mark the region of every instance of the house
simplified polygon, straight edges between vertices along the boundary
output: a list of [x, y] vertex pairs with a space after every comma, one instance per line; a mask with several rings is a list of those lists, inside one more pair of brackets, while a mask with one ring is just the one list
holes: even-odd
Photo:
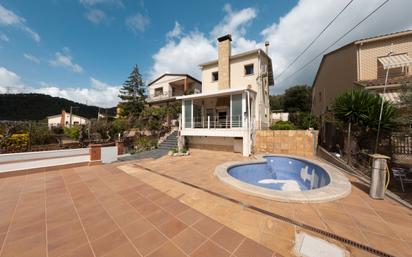
[[202, 73], [202, 93], [177, 97], [177, 99], [182, 100], [182, 121], [180, 131], [180, 136], [184, 137], [189, 147], [202, 148], [240, 152], [245, 156], [250, 155], [254, 146], [255, 129], [268, 129], [270, 119], [269, 96], [269, 89], [274, 83], [271, 60], [265, 51], [259, 49], [231, 55], [231, 34], [218, 38], [218, 59], [200, 65]]
[[187, 74], [173, 74], [165, 73], [148, 84], [149, 95], [146, 101], [150, 106], [163, 106], [176, 101], [176, 97], [191, 94], [197, 93], [201, 93], [202, 89], [201, 82], [195, 78]]
[[[321, 117], [330, 110], [335, 98], [348, 90], [355, 88], [363, 88], [379, 94], [385, 99], [396, 103], [398, 100], [399, 90], [403, 84], [412, 82], [412, 72], [410, 68], [412, 64], [412, 30], [408, 30], [359, 40], [350, 43], [323, 56], [322, 60], [314, 81], [312, 92], [313, 96], [312, 111], [315, 116]], [[386, 75], [388, 75], [387, 85], [384, 92], [384, 88]]]
[[87, 124], [91, 121], [90, 120], [84, 117], [72, 114], [66, 112], [63, 109], [61, 114], [60, 114], [49, 116], [47, 117], [48, 121], [48, 126], [49, 128], [56, 127], [70, 127], [74, 125], [82, 125]]

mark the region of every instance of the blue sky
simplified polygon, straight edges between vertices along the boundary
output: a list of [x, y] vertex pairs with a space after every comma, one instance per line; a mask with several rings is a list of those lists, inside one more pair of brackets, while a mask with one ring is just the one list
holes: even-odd
[[[149, 81], [164, 72], [186, 72], [201, 79], [197, 64], [216, 58], [215, 38], [228, 32], [233, 35], [233, 52], [239, 52], [260, 47], [265, 40], [269, 40], [271, 44], [270, 53], [274, 62], [275, 74], [279, 73], [306, 45], [347, 2], [338, 0], [316, 0], [208, 1], [151, 1], [103, 0], [0, 0], [0, 93], [9, 92], [40, 92], [68, 98], [85, 103], [106, 106], [115, 105], [118, 100], [116, 96], [118, 88], [126, 78], [134, 64], [138, 64], [145, 80]], [[356, 38], [411, 28], [412, 23], [407, 10], [412, 9], [410, 0], [392, 0], [376, 16], [341, 42], [343, 44]], [[313, 48], [302, 59], [301, 64], [364, 16], [382, 1], [356, 0], [348, 10]], [[298, 83], [311, 83], [319, 60], [308, 69], [286, 81], [280, 80], [271, 93], [279, 93], [289, 86]], [[388, 22], [382, 17], [396, 12], [396, 18]], [[299, 61], [295, 68], [299, 67]]]

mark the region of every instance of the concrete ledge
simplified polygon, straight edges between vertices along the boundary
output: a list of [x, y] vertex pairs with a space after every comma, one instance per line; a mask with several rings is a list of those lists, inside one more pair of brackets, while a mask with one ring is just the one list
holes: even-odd
[[[238, 162], [226, 162], [216, 167], [214, 174], [223, 182], [245, 193], [264, 198], [274, 200], [285, 202], [312, 203], [318, 203], [332, 201], [346, 197], [351, 193], [351, 185], [347, 178], [336, 168], [326, 163], [314, 160], [310, 160], [305, 158], [288, 155], [272, 154], [266, 155], [256, 155], [257, 159], [254, 161]], [[230, 168], [241, 165], [257, 163], [266, 163], [266, 159], [262, 158], [265, 156], [273, 156], [293, 158], [318, 165], [326, 171], [330, 178], [330, 183], [323, 187], [316, 189], [305, 191], [299, 191], [295, 192], [275, 190], [256, 186], [239, 180], [231, 176], [228, 172]]]

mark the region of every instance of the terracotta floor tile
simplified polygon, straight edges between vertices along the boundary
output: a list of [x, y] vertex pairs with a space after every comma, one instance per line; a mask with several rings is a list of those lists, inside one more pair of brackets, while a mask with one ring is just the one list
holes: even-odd
[[231, 253], [238, 247], [244, 238], [245, 237], [235, 231], [226, 227], [224, 227], [221, 229], [215, 234], [211, 237], [212, 240]]
[[253, 256], [266, 257], [271, 257], [273, 253], [270, 249], [266, 248], [249, 239], [245, 239], [242, 243], [239, 248], [235, 251], [234, 255], [238, 257], [249, 257]]
[[164, 244], [158, 249], [154, 252], [147, 256], [150, 257], [186, 257], [186, 255], [179, 249], [170, 242], [169, 242], [165, 244]]
[[191, 253], [203, 243], [206, 241], [206, 238], [198, 232], [189, 227], [188, 227], [176, 236], [173, 238], [173, 242], [181, 248], [186, 254], [190, 254]]
[[175, 203], [175, 204], [164, 207], [167, 211], [174, 215], [177, 215], [183, 212], [189, 208], [188, 206], [182, 203], [179, 202]]
[[285, 237], [280, 233], [269, 233], [271, 234], [266, 233], [262, 233], [259, 242], [261, 245], [266, 247], [276, 252], [276, 256], [295, 256], [291, 254], [293, 252], [294, 242], [294, 237], [292, 238], [285, 239]]
[[153, 229], [154, 228], [147, 220], [143, 219], [140, 219], [135, 222], [123, 228], [124, 233], [131, 239], [133, 239], [140, 236], [148, 231]]
[[159, 230], [169, 238], [172, 238], [183, 230], [187, 227], [184, 223], [179, 220], [175, 218], [172, 218], [172, 219], [160, 226], [159, 225]]
[[91, 242], [93, 249], [93, 250], [96, 255], [96, 257], [100, 257], [125, 243], [129, 242], [123, 233], [119, 230], [117, 230], [103, 237]]
[[153, 213], [149, 216], [146, 218], [154, 225], [159, 226], [173, 219], [173, 216], [167, 212], [163, 210], [159, 210]]
[[136, 250], [131, 243], [128, 242], [110, 251], [103, 256], [106, 257], [141, 257], [141, 256]]
[[[230, 253], [225, 250], [216, 244], [211, 241], [207, 241], [207, 242], [203, 244], [203, 245], [190, 255], [190, 256], [195, 257], [211, 257], [209, 256], [218, 257], [225, 257], [230, 256]], [[247, 257], [256, 256], [260, 256], [258, 255], [251, 255]]]
[[83, 232], [83, 228], [78, 220], [74, 220], [76, 221], [71, 221], [64, 224], [60, 226], [53, 228], [48, 228], [47, 234], [48, 238], [48, 242], [51, 243], [58, 241], [65, 237], [82, 232]]
[[167, 241], [167, 238], [162, 235], [161, 233], [156, 230], [152, 230], [148, 232], [137, 238], [133, 239], [133, 242], [139, 252], [145, 256], [150, 253], [157, 249], [164, 243]]
[[[44, 221], [40, 221], [42, 222], [35, 223], [28, 226], [9, 231], [7, 239], [7, 242], [11, 242], [25, 238], [33, 236], [36, 234], [40, 233], [44, 233], [46, 229], [46, 225]], [[0, 240], [2, 243], [2, 239], [0, 235]]]
[[83, 245], [88, 243], [87, 239], [83, 231], [80, 232], [66, 236], [61, 239], [57, 241], [48, 242], [48, 253], [49, 257], [56, 257], [75, 249]]
[[113, 216], [113, 218], [118, 225], [122, 227], [125, 227], [133, 223], [142, 218], [142, 217], [137, 211], [133, 210], [129, 212], [125, 212], [124, 214], [117, 216]]
[[155, 212], [159, 210], [160, 210], [160, 208], [154, 204], [150, 202], [146, 202], [148, 203], [142, 205], [136, 206], [135, 207], [137, 211], [141, 214], [146, 217], [149, 216]]
[[31, 256], [46, 256], [46, 237], [45, 233], [40, 233], [33, 236], [24, 238], [23, 239], [14, 241], [9, 243], [6, 241], [2, 251], [2, 257], [13, 257], [22, 256], [26, 257]]
[[187, 225], [189, 226], [195, 223], [206, 216], [197, 211], [191, 208], [187, 210], [179, 214], [177, 217], [179, 219]]
[[113, 220], [108, 219], [104, 219], [97, 223], [93, 223], [92, 225], [88, 225], [84, 224], [84, 227], [87, 234], [90, 240], [94, 240], [99, 238], [111, 232], [115, 231], [119, 228], [118, 227], [114, 222]]
[[94, 257], [91, 247], [87, 244], [82, 246], [81, 246], [73, 250], [67, 252], [60, 256], [58, 257]]
[[217, 231], [222, 227], [222, 224], [219, 223], [207, 217], [204, 218], [193, 225], [193, 229], [194, 228], [200, 232], [202, 234], [208, 237], [215, 233]]

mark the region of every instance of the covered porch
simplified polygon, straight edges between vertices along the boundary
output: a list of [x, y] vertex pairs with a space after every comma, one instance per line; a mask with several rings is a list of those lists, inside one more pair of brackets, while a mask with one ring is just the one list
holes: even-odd
[[182, 101], [182, 119], [180, 131], [182, 136], [197, 137], [221, 137], [242, 139], [242, 151], [243, 155], [249, 155], [251, 151], [252, 141], [251, 135], [254, 128], [254, 105], [256, 93], [252, 90], [248, 89], [228, 89], [215, 92], [211, 92], [193, 95], [176, 97]]

